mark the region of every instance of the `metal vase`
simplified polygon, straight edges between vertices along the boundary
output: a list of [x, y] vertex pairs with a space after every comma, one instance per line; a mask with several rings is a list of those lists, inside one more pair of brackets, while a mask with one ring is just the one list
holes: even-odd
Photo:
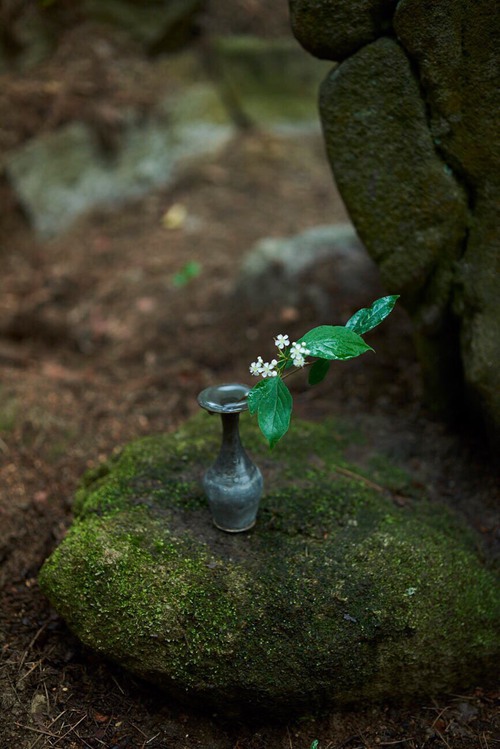
[[239, 432], [239, 414], [247, 408], [246, 396], [251, 388], [240, 384], [224, 384], [205, 389], [198, 396], [198, 404], [210, 413], [219, 413], [222, 421], [222, 442], [218, 456], [214, 463], [205, 473], [202, 481], [212, 515], [214, 525], [224, 531], [234, 533], [246, 531], [255, 525], [258, 508], [263, 489], [263, 478], [259, 469], [248, 456], [241, 443]]

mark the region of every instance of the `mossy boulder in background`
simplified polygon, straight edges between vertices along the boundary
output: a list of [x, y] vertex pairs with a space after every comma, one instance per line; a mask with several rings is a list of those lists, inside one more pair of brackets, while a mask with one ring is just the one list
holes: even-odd
[[342, 63], [321, 87], [321, 114], [330, 162], [341, 193], [363, 243], [378, 264], [389, 292], [400, 294], [413, 319], [416, 341], [430, 404], [452, 415], [464, 410], [464, 404], [488, 426], [494, 443], [500, 443], [500, 305], [500, 248], [497, 200], [500, 170], [500, 140], [494, 114], [500, 107], [498, 79], [500, 20], [494, 0], [445, 0], [436, 3], [423, 0], [289, 0], [294, 33], [303, 46], [315, 55]]
[[266, 123], [272, 123], [275, 130], [293, 132], [299, 129], [314, 131], [318, 130], [317, 103], [317, 87], [331, 65], [311, 58], [306, 61], [294, 38], [265, 39], [251, 36], [220, 36], [212, 38], [209, 44], [207, 66], [211, 67], [227, 106], [232, 110], [235, 121], [242, 125], [262, 127]]
[[[266, 475], [267, 489], [254, 531], [234, 536], [214, 529], [199, 483], [200, 474], [213, 461], [220, 439], [218, 424], [203, 414], [172, 435], [147, 438], [131, 444], [84, 483], [76, 502], [76, 521], [61, 545], [46, 562], [40, 573], [40, 586], [82, 642], [173, 695], [229, 714], [257, 710], [279, 715], [360, 700], [433, 693], [468, 685], [493, 673], [498, 649], [499, 595], [494, 574], [482, 565], [474, 536], [447, 510], [416, 499], [397, 504], [360, 479], [347, 477], [343, 451], [350, 441], [339, 435], [340, 425], [296, 423], [284, 442], [270, 455], [252, 423], [243, 423], [243, 439]], [[377, 466], [385, 471], [385, 483], [401, 493], [409, 478], [378, 455]]]
[[[305, 134], [318, 132], [316, 89], [325, 72], [325, 63], [312, 59], [304, 66], [302, 52], [294, 40], [260, 40], [253, 37], [216, 38], [207, 48], [210, 61], [195, 48], [157, 59], [148, 66], [160, 83], [145, 112], [143, 104], [135, 104], [129, 90], [117, 95], [116, 107], [120, 114], [111, 138], [105, 143], [99, 129], [91, 119], [70, 122], [48, 132], [43, 132], [5, 154], [3, 164], [8, 182], [34, 229], [42, 239], [50, 238], [68, 229], [76, 219], [89, 211], [116, 208], [126, 202], [139, 198], [155, 189], [174, 185], [186, 170], [216, 155], [237, 133], [237, 126], [243, 122], [280, 135], [303, 138]], [[282, 71], [287, 68], [286, 86], [282, 81]]]

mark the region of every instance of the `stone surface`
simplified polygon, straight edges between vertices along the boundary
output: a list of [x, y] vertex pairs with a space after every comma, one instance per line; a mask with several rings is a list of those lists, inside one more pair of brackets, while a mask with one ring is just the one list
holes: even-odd
[[[200, 474], [213, 461], [220, 442], [219, 421], [202, 413], [174, 435], [150, 437], [127, 446], [119, 456], [87, 478], [75, 501], [76, 519], [66, 538], [40, 571], [40, 586], [77, 636], [90, 647], [175, 696], [231, 715], [248, 710], [289, 716], [334, 703], [338, 704], [463, 688], [495, 673], [495, 658], [498, 654], [499, 594], [495, 576], [483, 566], [473, 535], [448, 511], [419, 498], [407, 499], [403, 507], [359, 480], [337, 473], [336, 466], [362, 471], [344, 461], [343, 450], [350, 444], [342, 425], [295, 423], [284, 441], [270, 455], [248, 414], [242, 424], [242, 440], [264, 472], [267, 488], [254, 531], [240, 535], [225, 534], [213, 528], [199, 484]], [[400, 494], [410, 492], [410, 477], [377, 454], [377, 481]]]
[[289, 0], [296, 38], [314, 55], [344, 61], [322, 86], [322, 117], [329, 156], [343, 199], [363, 242], [380, 267], [388, 290], [401, 293], [403, 302], [411, 314], [430, 405], [453, 416], [469, 403], [471, 413], [489, 425], [493, 443], [500, 442], [500, 296], [497, 292], [500, 263], [497, 196], [499, 188], [500, 141], [494, 112], [500, 109], [500, 89], [498, 85], [498, 40], [500, 36], [500, 17], [492, 0], [447, 0], [437, 3], [415, 0], [392, 3]]
[[400, 0], [394, 18], [394, 27], [399, 39], [416, 65], [430, 109], [430, 129], [436, 146], [453, 169], [476, 187], [491, 179], [499, 180], [500, 160], [500, 146], [498, 142], [498, 128], [494, 114], [500, 107], [498, 45], [500, 34], [500, 20], [495, 3], [490, 0], [479, 0], [471, 4], [468, 0], [442, 0], [438, 3], [425, 3], [420, 0]]
[[303, 46], [315, 56], [331, 60], [340, 61], [351, 55], [363, 46], [390, 30], [392, 13], [397, 0], [289, 0], [292, 26], [295, 35]]
[[317, 105], [317, 87], [332, 65], [312, 59], [305, 59], [294, 39], [265, 39], [249, 36], [216, 37], [210, 42], [209, 60], [227, 103], [242, 124], [270, 127], [275, 131], [318, 130]]
[[[242, 117], [254, 126], [293, 137], [319, 131], [316, 90], [324, 70], [324, 63], [312, 60], [310, 64], [302, 65], [302, 52], [293, 40], [264, 41], [246, 37], [214, 40], [215, 69], [209, 75], [206, 62], [196, 50], [190, 50], [151, 62], [165, 78], [165, 91], [146, 116], [140, 107], [120, 112], [120, 123], [113, 138], [112, 148], [105, 148], [96, 129], [83, 122], [76, 122], [36, 137], [21, 147], [8, 152], [3, 160], [6, 174], [27, 215], [40, 236], [46, 238], [65, 230], [77, 217], [94, 208], [111, 207], [143, 195], [154, 188], [171, 184], [193, 160], [214, 156], [233, 136]], [[279, 89], [283, 66], [287, 69], [286, 85]]]
[[155, 187], [164, 186], [172, 182], [183, 168], [195, 159], [212, 154], [228, 142], [233, 134], [233, 127], [213, 86], [201, 83], [191, 85], [189, 91], [167, 96], [146, 121], [131, 111], [123, 126], [113, 152], [105, 152], [92, 129], [86, 124], [77, 122], [36, 138], [6, 157], [5, 166], [8, 177], [38, 233], [44, 238], [52, 236], [66, 229], [75, 218], [94, 208], [116, 205], [130, 199], [140, 197]]
[[328, 264], [328, 281], [334, 274], [338, 288], [346, 295], [356, 299], [364, 294], [367, 286], [371, 286], [378, 275], [377, 268], [370, 259], [351, 224], [334, 224], [314, 227], [291, 237], [278, 238], [272, 237], [261, 239], [245, 256], [234, 293], [237, 299], [244, 300], [245, 308], [257, 311], [269, 305], [298, 307], [305, 304], [313, 306], [319, 318], [331, 318], [331, 285], [325, 286], [325, 264]]
[[346, 61], [324, 81], [321, 91], [321, 109], [328, 154], [337, 183], [360, 237], [380, 268], [383, 280], [392, 293], [400, 293], [411, 311], [428, 391], [435, 402], [442, 398], [440, 381], [454, 379], [459, 342], [449, 334], [448, 310], [455, 263], [459, 260], [467, 228], [467, 197], [448, 167], [436, 152], [427, 124], [425, 106], [406, 54], [396, 42], [383, 38], [367, 46]]
[[417, 65], [429, 112], [429, 126], [435, 147], [454, 171], [458, 180], [466, 186], [470, 211], [469, 231], [460, 262], [456, 267], [452, 300], [455, 312], [460, 319], [460, 348], [468, 394], [476, 412], [483, 414], [494, 438], [500, 445], [500, 295], [498, 289], [500, 274], [500, 244], [498, 195], [500, 190], [500, 142], [497, 120], [493, 113], [500, 111], [499, 63], [500, 17], [492, 0], [482, 0], [473, 4], [464, 0], [425, 4], [416, 0], [401, 0], [394, 18], [395, 31]]

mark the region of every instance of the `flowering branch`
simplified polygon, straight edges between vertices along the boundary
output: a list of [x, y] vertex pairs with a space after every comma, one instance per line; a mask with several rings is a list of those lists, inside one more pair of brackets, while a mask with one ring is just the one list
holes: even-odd
[[[249, 367], [251, 375], [263, 377], [249, 392], [247, 397], [250, 414], [257, 414], [259, 427], [272, 448], [288, 431], [293, 405], [291, 394], [283, 380], [300, 369], [310, 366], [309, 377], [309, 385], [317, 384], [323, 380], [328, 371], [332, 360], [346, 360], [374, 350], [362, 339], [361, 335], [373, 329], [389, 315], [398, 299], [398, 294], [377, 299], [369, 308], [364, 308], [355, 313], [344, 326], [335, 326], [325, 325], [314, 328], [290, 345], [290, 340], [288, 334], [279, 334], [273, 339], [278, 351], [277, 357], [266, 363], [260, 355]], [[315, 360], [306, 360], [311, 355]], [[292, 367], [296, 368], [288, 371]]]

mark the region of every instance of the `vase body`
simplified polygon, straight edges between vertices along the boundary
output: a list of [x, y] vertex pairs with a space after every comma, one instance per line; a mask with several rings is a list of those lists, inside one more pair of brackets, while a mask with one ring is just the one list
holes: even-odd
[[[260, 500], [263, 489], [263, 478], [259, 469], [248, 456], [241, 442], [239, 432], [239, 413], [247, 408], [245, 398], [248, 388], [238, 385], [224, 385], [207, 389], [198, 398], [200, 404], [212, 413], [219, 413], [222, 421], [222, 441], [219, 453], [214, 463], [205, 473], [202, 482], [208, 501], [214, 524], [221, 530], [235, 533], [249, 530], [255, 523]], [[205, 394], [210, 393], [210, 400]]]

